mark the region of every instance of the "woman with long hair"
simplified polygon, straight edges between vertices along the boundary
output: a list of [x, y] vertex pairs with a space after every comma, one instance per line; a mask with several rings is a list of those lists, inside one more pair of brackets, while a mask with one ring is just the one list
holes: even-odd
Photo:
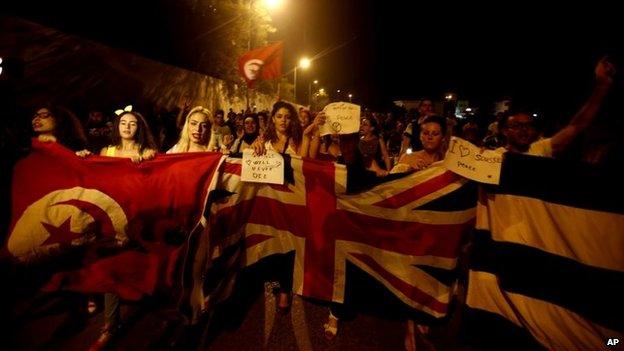
[[156, 155], [157, 149], [153, 136], [145, 119], [140, 113], [132, 111], [123, 111], [116, 118], [112, 132], [111, 139], [111, 144], [101, 150], [100, 155], [112, 157], [122, 157], [129, 158], [134, 162], [139, 162], [153, 158]]
[[211, 138], [211, 124], [212, 115], [209, 110], [201, 106], [193, 107], [186, 116], [184, 125], [183, 125], [178, 142], [173, 147], [166, 152], [168, 153], [202, 152], [209, 151], [209, 142]]
[[[289, 103], [282, 101], [278, 101], [273, 106], [270, 119], [268, 122], [264, 137], [258, 137], [253, 145], [254, 152], [261, 155], [270, 150], [285, 154], [315, 158], [320, 147], [319, 126], [325, 122], [325, 116], [323, 112], [319, 113], [311, 124], [303, 131], [296, 109]], [[276, 278], [280, 284], [277, 307], [281, 313], [286, 313], [290, 310], [292, 283], [292, 275], [277, 267], [279, 277]]]
[[34, 115], [31, 122], [32, 126], [32, 130], [39, 140], [45, 142], [56, 142], [78, 153], [89, 153], [85, 150], [86, 144], [86, 137], [79, 120], [71, 111], [66, 108], [59, 106], [47, 105], [38, 109]]
[[[157, 149], [152, 134], [146, 121], [142, 115], [137, 112], [131, 111], [123, 111], [117, 115], [112, 133], [112, 144], [102, 149], [99, 155], [113, 157], [130, 158], [133, 162], [138, 163], [144, 160], [152, 159], [157, 154]], [[120, 301], [119, 296], [113, 293], [106, 293], [104, 296], [104, 325], [98, 338], [94, 344], [92, 344], [89, 350], [99, 350], [105, 347], [116, 334], [120, 326]]]
[[323, 112], [319, 113], [311, 124], [304, 131], [303, 129], [296, 110], [291, 104], [283, 101], [278, 101], [273, 106], [270, 119], [267, 124], [266, 130], [263, 138], [259, 138], [254, 145], [254, 149], [257, 154], [264, 154], [265, 150], [271, 150], [279, 153], [314, 158], [317, 156], [320, 145], [319, 128], [325, 121], [325, 116]]
[[379, 132], [379, 124], [375, 118], [362, 118], [360, 125], [360, 140], [358, 146], [358, 148], [366, 169], [377, 171], [381, 169], [388, 171], [392, 167], [388, 154], [386, 144]]

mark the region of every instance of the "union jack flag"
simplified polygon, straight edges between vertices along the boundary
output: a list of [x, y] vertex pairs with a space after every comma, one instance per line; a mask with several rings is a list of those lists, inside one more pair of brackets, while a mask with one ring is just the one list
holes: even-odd
[[450, 298], [450, 285], [436, 278], [432, 271], [451, 271], [455, 269], [462, 237], [474, 224], [476, 197], [476, 185], [447, 170], [441, 165], [435, 165], [427, 170], [389, 181], [359, 194], [347, 194], [347, 172], [344, 166], [332, 163], [292, 157], [288, 169], [292, 172], [290, 180], [283, 186], [242, 182], [240, 178], [242, 164], [240, 159], [228, 159], [224, 164], [217, 187], [231, 195], [212, 205], [210, 212], [210, 257], [217, 257], [229, 246], [239, 243], [244, 250], [241, 258], [243, 266], [249, 266], [270, 255], [295, 251], [293, 291], [300, 295], [328, 301], [344, 302], [347, 260], [368, 273], [408, 306], [439, 318], [446, 315]]

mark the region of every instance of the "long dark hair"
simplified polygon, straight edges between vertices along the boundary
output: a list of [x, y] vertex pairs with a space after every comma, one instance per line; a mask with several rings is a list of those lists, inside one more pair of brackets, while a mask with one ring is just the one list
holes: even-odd
[[121, 117], [127, 114], [133, 115], [137, 120], [137, 131], [135, 135], [134, 139], [139, 145], [139, 152], [143, 153], [142, 152], [146, 149], [150, 149], [157, 150], [157, 147], [154, 138], [144, 117], [140, 113], [133, 111], [124, 112], [117, 116], [115, 119], [114, 125], [111, 136], [111, 145], [118, 147], [121, 146], [121, 141], [122, 139], [119, 132], [119, 126]]
[[81, 122], [72, 111], [65, 107], [51, 104], [47, 104], [37, 110], [44, 108], [50, 112], [52, 118], [54, 118], [56, 126], [53, 133], [59, 143], [74, 151], [84, 150], [88, 142], [87, 141]]
[[277, 101], [273, 106], [271, 114], [271, 120], [267, 122], [266, 135], [266, 139], [272, 142], [276, 141], [278, 139], [276, 130], [275, 129], [275, 124], [272, 119], [275, 115], [278, 110], [282, 108], [286, 108], [289, 112], [290, 116], [290, 122], [288, 127], [286, 133], [292, 140], [296, 146], [299, 146], [301, 143], [303, 132], [302, 127], [300, 123], [299, 117], [295, 108], [289, 103], [282, 101]]

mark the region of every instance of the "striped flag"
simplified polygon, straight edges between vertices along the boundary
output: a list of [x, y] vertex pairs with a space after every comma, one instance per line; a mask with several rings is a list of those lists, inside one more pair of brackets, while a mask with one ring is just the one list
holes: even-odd
[[437, 279], [440, 272], [449, 273], [455, 269], [460, 244], [465, 233], [474, 226], [476, 185], [448, 171], [440, 165], [377, 186], [370, 190], [357, 194], [346, 194], [346, 168], [333, 163], [297, 158], [287, 158], [287, 184], [282, 186], [244, 183], [240, 180], [241, 160], [227, 159], [220, 180], [220, 189], [232, 195], [213, 205], [211, 212], [211, 241], [215, 243], [209, 256], [215, 257], [237, 242], [242, 249], [243, 265], [248, 266], [274, 254], [294, 252], [293, 291], [298, 294], [327, 301], [344, 302], [347, 263], [351, 263], [371, 276], [406, 305], [437, 318], [447, 315], [450, 298], [450, 285], [443, 279]]
[[592, 168], [545, 158], [507, 154], [503, 164], [500, 186], [487, 188], [482, 194], [477, 210], [477, 234], [469, 276], [466, 323], [474, 342], [493, 348], [502, 349], [596, 350], [611, 348], [616, 339], [624, 340], [624, 207], [621, 180], [612, 175], [604, 175]]

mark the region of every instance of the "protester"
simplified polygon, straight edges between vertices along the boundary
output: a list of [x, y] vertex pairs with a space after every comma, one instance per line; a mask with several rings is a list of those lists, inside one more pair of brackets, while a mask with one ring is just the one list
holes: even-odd
[[81, 155], [90, 153], [85, 149], [87, 141], [81, 125], [77, 117], [69, 110], [63, 107], [48, 105], [37, 110], [32, 120], [32, 130], [39, 140], [45, 142], [57, 142]]
[[[117, 116], [112, 134], [112, 144], [102, 149], [99, 155], [113, 157], [130, 158], [133, 162], [137, 163], [154, 158], [157, 152], [153, 137], [147, 123], [142, 115], [137, 112], [131, 111], [123, 111]], [[106, 293], [104, 296], [104, 325], [98, 338], [95, 343], [90, 346], [90, 351], [100, 350], [108, 345], [120, 328], [120, 300], [119, 296], [113, 293]]]
[[181, 130], [178, 142], [170, 149], [166, 152], [169, 153], [200, 152], [210, 151], [208, 145], [211, 134], [211, 112], [207, 109], [201, 106], [196, 106], [191, 109], [186, 116], [185, 121]]
[[251, 114], [244, 119], [243, 130], [243, 134], [236, 139], [230, 150], [231, 153], [239, 153], [246, 149], [253, 149], [253, 144], [259, 136], [259, 132], [258, 121], [257, 115]]
[[145, 119], [140, 113], [132, 111], [124, 111], [119, 114], [115, 120], [111, 138], [111, 144], [100, 151], [100, 155], [112, 157], [122, 157], [129, 158], [136, 163], [146, 160], [152, 159], [157, 153], [157, 148], [153, 136]]
[[560, 130], [551, 137], [538, 140], [534, 121], [530, 114], [524, 111], [511, 111], [501, 118], [499, 126], [507, 141], [506, 146], [495, 150], [502, 153], [507, 152], [521, 153], [538, 156], [549, 157], [556, 157], [568, 148], [574, 139], [589, 127], [595, 118], [613, 82], [613, 78], [617, 68], [604, 57], [597, 64], [595, 70], [596, 82], [592, 93], [586, 102], [565, 127]]

